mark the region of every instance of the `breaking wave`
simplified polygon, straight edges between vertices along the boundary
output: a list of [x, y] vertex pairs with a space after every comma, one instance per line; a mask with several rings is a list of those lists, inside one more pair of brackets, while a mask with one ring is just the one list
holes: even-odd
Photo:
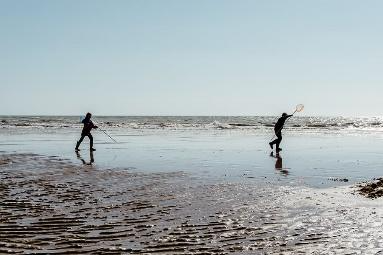
[[[116, 117], [108, 116], [94, 118], [94, 122], [105, 127], [111, 128], [143, 130], [154, 129], [183, 130], [248, 130], [271, 129], [274, 125], [278, 118], [274, 116], [147, 116], [120, 116]], [[341, 117], [295, 117], [290, 119], [286, 124], [286, 129], [307, 130], [374, 130], [383, 131], [383, 118], [379, 117], [357, 117], [353, 118]], [[52, 129], [75, 128], [81, 127], [80, 116], [0, 116], [0, 128], [21, 129]]]

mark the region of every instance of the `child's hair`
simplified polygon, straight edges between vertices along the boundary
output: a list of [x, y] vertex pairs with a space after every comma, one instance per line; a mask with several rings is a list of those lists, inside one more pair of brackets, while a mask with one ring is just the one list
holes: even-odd
[[287, 116], [287, 113], [282, 113], [282, 117], [283, 117]]
[[92, 114], [88, 112], [86, 115], [86, 118], [91, 118], [91, 116]]

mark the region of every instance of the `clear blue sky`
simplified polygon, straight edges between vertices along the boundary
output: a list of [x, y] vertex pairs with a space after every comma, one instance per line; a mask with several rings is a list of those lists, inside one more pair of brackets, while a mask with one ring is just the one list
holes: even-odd
[[42, 0], [0, 0], [0, 85], [1, 91], [0, 114], [72, 114], [77, 115], [90, 111], [97, 115], [274, 115], [292, 109], [299, 103], [306, 104], [305, 115], [383, 115], [383, 14], [383, 1], [327, 0], [308, 1], [304, 0], [187, 0], [142, 0], [130, 1], [65, 0], [60, 1]]

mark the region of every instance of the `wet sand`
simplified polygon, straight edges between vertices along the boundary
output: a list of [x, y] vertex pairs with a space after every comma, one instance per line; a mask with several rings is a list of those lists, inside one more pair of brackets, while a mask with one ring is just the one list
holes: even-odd
[[383, 241], [381, 232], [383, 220], [383, 208], [379, 199], [371, 200], [357, 194], [352, 194], [354, 188], [346, 186], [335, 188], [320, 189], [292, 186], [284, 186], [271, 182], [226, 182], [210, 183], [184, 172], [142, 173], [128, 169], [102, 169], [89, 165], [79, 166], [58, 157], [50, 157], [31, 154], [5, 154], [0, 157], [0, 254], [275, 254], [376, 254], [383, 251]]

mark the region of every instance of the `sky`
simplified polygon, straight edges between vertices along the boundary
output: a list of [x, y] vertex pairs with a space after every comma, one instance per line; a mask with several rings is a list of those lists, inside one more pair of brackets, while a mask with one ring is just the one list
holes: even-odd
[[137, 0], [56, 0], [0, 0], [0, 115], [78, 115], [89, 111], [96, 115], [278, 115], [282, 112], [292, 112], [298, 103], [305, 104], [304, 115], [325, 116], [383, 116], [383, 14], [383, 1], [327, 0]]

